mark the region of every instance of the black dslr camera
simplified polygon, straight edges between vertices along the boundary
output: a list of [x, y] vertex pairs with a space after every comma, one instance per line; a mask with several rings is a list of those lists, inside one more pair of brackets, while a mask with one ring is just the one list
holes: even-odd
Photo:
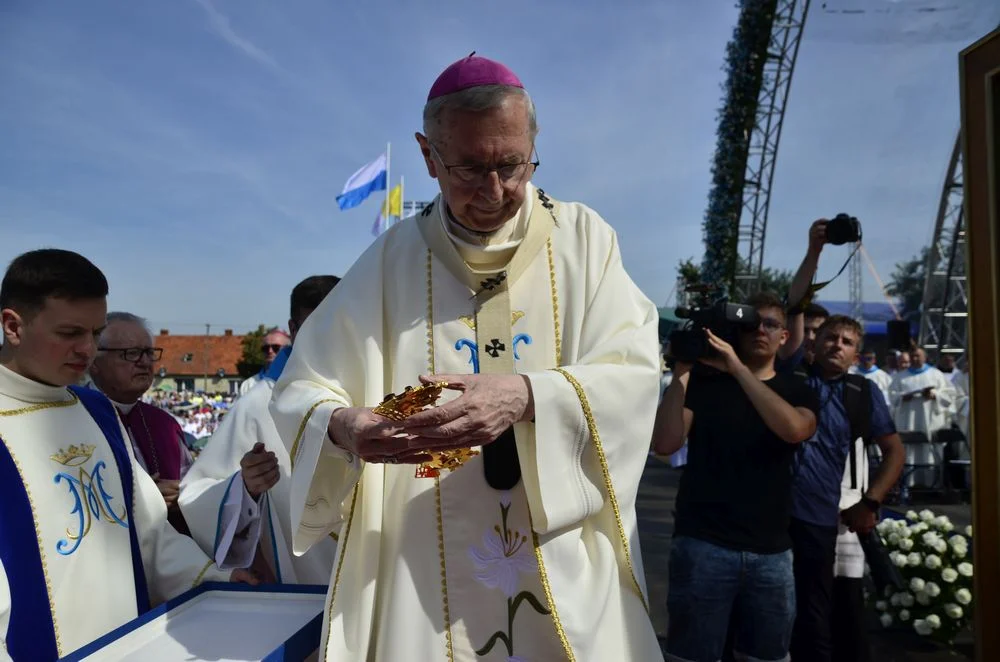
[[844, 213], [840, 213], [827, 223], [826, 230], [826, 237], [827, 243], [834, 245], [840, 245], [857, 242], [861, 240], [862, 234], [861, 225], [857, 218]]
[[683, 327], [672, 332], [670, 336], [670, 352], [674, 360], [693, 364], [699, 359], [713, 356], [715, 352], [708, 343], [704, 330], [707, 329], [736, 348], [738, 334], [741, 330], [748, 331], [755, 330], [760, 323], [760, 316], [753, 307], [743, 304], [730, 303], [725, 298], [709, 306], [694, 308], [678, 307], [675, 311], [676, 317], [689, 320]]

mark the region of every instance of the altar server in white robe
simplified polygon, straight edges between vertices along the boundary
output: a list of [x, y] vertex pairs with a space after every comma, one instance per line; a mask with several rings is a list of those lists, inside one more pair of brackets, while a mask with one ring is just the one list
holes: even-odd
[[98, 391], [69, 385], [79, 383], [97, 352], [96, 339], [105, 324], [107, 281], [98, 268], [76, 253], [51, 248], [23, 254], [12, 262], [0, 286], [0, 316], [4, 340], [0, 353], [0, 660], [46, 662], [58, 659], [137, 617], [152, 606], [180, 594], [206, 580], [254, 580], [247, 571], [221, 572], [191, 539], [176, 532], [167, 521], [167, 508], [153, 480], [139, 467], [125, 431], [110, 401]]
[[948, 378], [936, 368], [926, 363], [926, 355], [923, 349], [918, 348], [910, 352], [910, 366], [896, 373], [890, 388], [890, 397], [894, 410], [894, 416], [897, 429], [904, 431], [924, 431], [930, 439], [937, 430], [948, 427], [952, 418], [957, 394], [954, 386]]
[[[636, 526], [635, 497], [646, 459], [659, 389], [658, 311], [625, 274], [615, 233], [591, 208], [558, 201], [529, 183], [536, 168], [534, 107], [517, 77], [504, 65], [472, 54], [448, 67], [432, 86], [424, 112], [424, 133], [416, 136], [430, 175], [437, 179], [442, 193], [416, 218], [395, 225], [375, 241], [299, 332], [290, 360], [276, 386], [272, 410], [278, 431], [293, 448], [292, 517], [295, 553], [302, 553], [333, 531], [339, 532], [338, 555], [327, 599], [322, 646], [328, 662], [387, 662], [401, 660], [605, 660], [646, 662], [663, 659], [650, 621]], [[449, 401], [397, 423], [372, 412], [385, 395], [422, 382], [447, 381]], [[429, 458], [423, 451], [474, 447], [482, 452], [453, 471], [430, 472], [416, 464]]]
[[892, 376], [877, 365], [877, 357], [875, 351], [870, 349], [862, 352], [859, 356], [860, 364], [852, 367], [849, 372], [853, 374], [860, 374], [870, 381], [877, 385], [884, 397], [887, 405], [891, 407], [891, 402], [889, 394], [892, 382]]
[[[281, 373], [293, 345], [285, 346], [263, 374], [258, 384], [237, 400], [181, 483], [179, 504], [194, 538], [224, 568], [252, 566], [257, 575], [276, 583], [328, 584], [332, 571], [337, 542], [331, 537], [319, 541], [303, 556], [292, 554], [290, 512], [291, 464], [287, 450], [278, 434], [268, 408], [275, 381]], [[340, 279], [329, 275], [310, 277], [297, 284], [291, 294], [289, 327], [293, 344], [299, 328]], [[239, 546], [233, 547], [233, 540], [243, 540]]]

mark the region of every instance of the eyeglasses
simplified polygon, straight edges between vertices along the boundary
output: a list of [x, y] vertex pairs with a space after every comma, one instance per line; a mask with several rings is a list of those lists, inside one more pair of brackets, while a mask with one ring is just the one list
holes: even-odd
[[274, 344], [263, 344], [262, 347], [262, 352], [265, 354], [272, 352], [276, 354], [280, 352], [286, 345]]
[[104, 347], [98, 351], [111, 352], [116, 352], [126, 361], [137, 363], [144, 357], [149, 359], [155, 362], [161, 359], [163, 352], [163, 348], [137, 347], [122, 348]]
[[776, 319], [763, 317], [765, 318], [761, 318], [760, 324], [756, 327], [750, 328], [744, 328], [743, 331], [750, 333], [754, 332], [761, 326], [769, 333], [774, 333], [783, 329], [784, 325]]
[[[500, 181], [504, 184], [521, 180], [528, 173], [529, 167], [532, 172], [540, 166], [540, 160], [528, 161], [504, 164], [493, 167], [482, 165], [454, 165], [446, 164], [437, 149], [432, 143], [428, 143], [432, 153], [449, 176], [454, 178], [464, 184], [475, 185], [481, 185], [487, 181], [491, 173], [496, 172]], [[537, 156], [537, 149], [532, 144], [532, 152]]]

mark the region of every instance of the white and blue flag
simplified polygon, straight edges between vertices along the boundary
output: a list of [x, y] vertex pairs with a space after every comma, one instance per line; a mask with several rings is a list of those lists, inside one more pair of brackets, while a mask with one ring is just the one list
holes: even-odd
[[374, 191], [385, 190], [387, 186], [387, 154], [382, 154], [375, 160], [359, 169], [347, 180], [342, 193], [336, 199], [340, 210], [346, 210], [358, 206]]

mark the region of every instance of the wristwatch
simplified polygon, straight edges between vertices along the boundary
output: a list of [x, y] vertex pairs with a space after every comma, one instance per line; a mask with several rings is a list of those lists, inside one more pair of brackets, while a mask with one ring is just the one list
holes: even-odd
[[861, 503], [863, 504], [870, 510], [877, 513], [881, 506], [880, 502], [864, 494], [861, 498]]

